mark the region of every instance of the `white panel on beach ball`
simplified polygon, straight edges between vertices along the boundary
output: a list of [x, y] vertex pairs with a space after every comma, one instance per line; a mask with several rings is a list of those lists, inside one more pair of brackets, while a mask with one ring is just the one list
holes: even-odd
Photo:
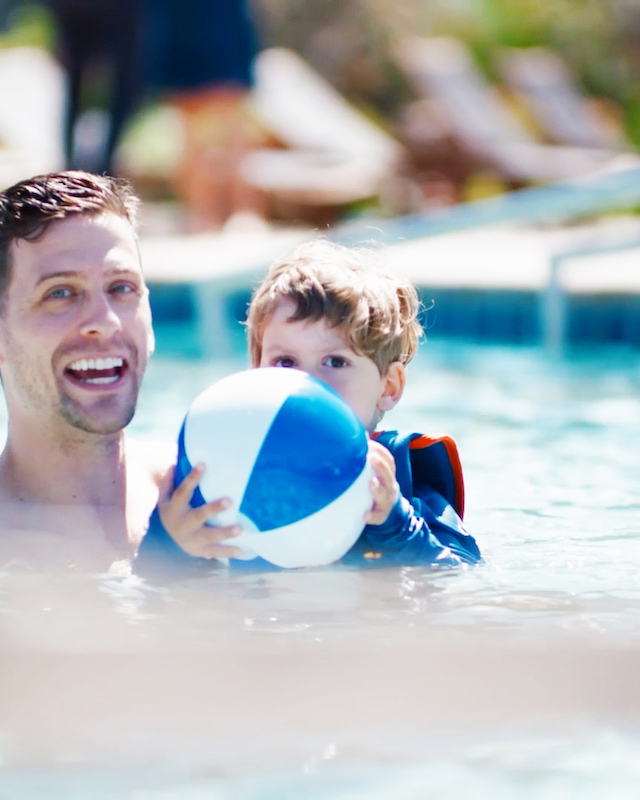
[[233, 501], [231, 507], [211, 520], [210, 524], [242, 524], [244, 533], [228, 542], [242, 548], [245, 558], [261, 557], [283, 568], [328, 564], [341, 558], [357, 539], [364, 526], [363, 515], [373, 502], [368, 487], [372, 474], [367, 462], [367, 433], [354, 412], [331, 388], [300, 370], [281, 368], [265, 368], [243, 371], [220, 380], [199, 395], [189, 409], [180, 432], [175, 484], [179, 484], [197, 462], [203, 462], [207, 469], [190, 502], [195, 506], [227, 496]]

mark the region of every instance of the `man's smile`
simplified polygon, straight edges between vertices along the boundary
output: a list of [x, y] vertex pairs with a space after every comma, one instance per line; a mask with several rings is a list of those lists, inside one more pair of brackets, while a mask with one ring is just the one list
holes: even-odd
[[102, 357], [98, 358], [83, 358], [75, 360], [65, 368], [65, 373], [75, 381], [83, 384], [100, 385], [110, 385], [115, 383], [122, 377], [128, 366], [124, 359], [120, 357]]

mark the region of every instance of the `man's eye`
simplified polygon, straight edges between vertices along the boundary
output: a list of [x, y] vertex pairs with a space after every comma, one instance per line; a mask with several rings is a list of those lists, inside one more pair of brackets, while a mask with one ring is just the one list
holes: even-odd
[[339, 356], [329, 356], [325, 361], [326, 365], [333, 368], [342, 368], [348, 365], [347, 359]]
[[288, 356], [283, 356], [276, 359], [272, 362], [273, 366], [280, 367], [289, 367], [287, 368], [295, 367], [295, 362], [293, 358]]
[[69, 287], [54, 287], [45, 294], [45, 299], [54, 299], [52, 300], [65, 299], [71, 297], [73, 293]]
[[135, 292], [136, 288], [131, 283], [125, 282], [118, 282], [110, 287], [109, 291], [113, 294], [129, 294]]

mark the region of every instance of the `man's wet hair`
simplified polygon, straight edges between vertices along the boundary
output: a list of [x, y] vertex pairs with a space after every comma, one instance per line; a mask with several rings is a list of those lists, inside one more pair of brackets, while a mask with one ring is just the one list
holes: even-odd
[[130, 184], [119, 178], [75, 170], [40, 175], [18, 182], [0, 193], [0, 308], [1, 312], [11, 277], [10, 245], [17, 240], [35, 241], [43, 235], [52, 222], [76, 215], [98, 215], [105, 212], [112, 212], [124, 218], [137, 230], [139, 201]]

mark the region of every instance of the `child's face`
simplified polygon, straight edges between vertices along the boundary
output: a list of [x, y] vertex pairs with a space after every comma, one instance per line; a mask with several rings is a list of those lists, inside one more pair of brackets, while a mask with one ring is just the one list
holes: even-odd
[[301, 369], [331, 386], [353, 409], [368, 431], [372, 432], [381, 413], [391, 408], [399, 400], [404, 384], [404, 370], [396, 361], [388, 372], [394, 376], [381, 376], [377, 366], [371, 359], [355, 352], [345, 341], [340, 331], [329, 326], [324, 319], [316, 321], [289, 321], [296, 309], [292, 300], [282, 299], [264, 328], [260, 367], [278, 366]]

